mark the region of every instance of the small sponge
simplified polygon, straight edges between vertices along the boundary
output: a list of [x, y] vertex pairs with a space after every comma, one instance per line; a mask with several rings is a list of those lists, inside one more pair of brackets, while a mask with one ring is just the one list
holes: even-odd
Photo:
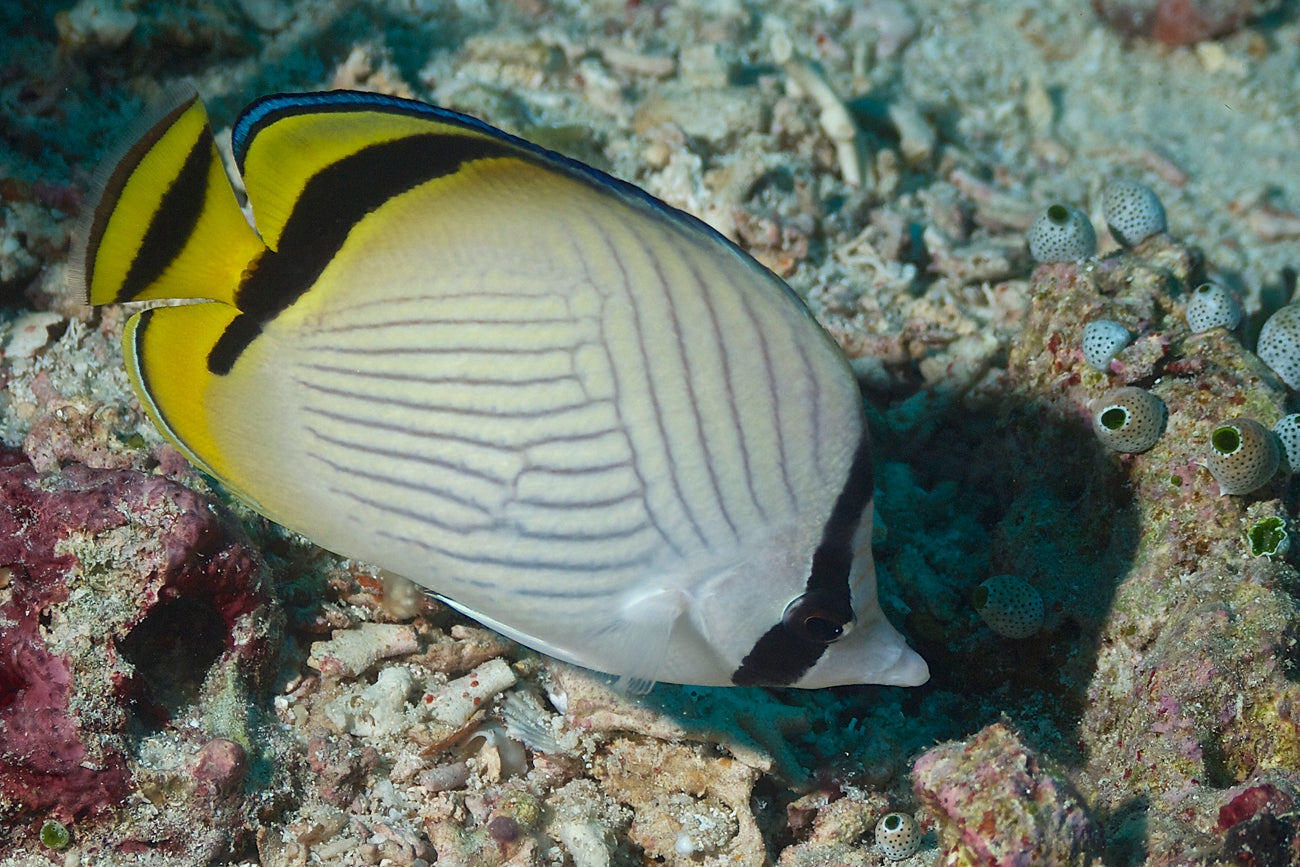
[[889, 860], [902, 860], [910, 857], [919, 850], [922, 837], [921, 830], [914, 817], [906, 813], [894, 812], [886, 815], [877, 822], [875, 829], [876, 844], [881, 853]]
[[1091, 407], [1094, 432], [1103, 444], [1114, 451], [1126, 453], [1139, 453], [1150, 449], [1157, 441], [1163, 431], [1167, 413], [1165, 405], [1161, 399], [1149, 391], [1131, 385], [1110, 390], [1094, 401]]
[[1300, 389], [1300, 305], [1292, 304], [1278, 309], [1264, 324], [1260, 332], [1256, 353], [1291, 389]]
[[1281, 460], [1276, 435], [1254, 419], [1232, 418], [1221, 423], [1213, 430], [1210, 440], [1210, 452], [1205, 465], [1219, 483], [1221, 495], [1246, 494], [1256, 490], [1268, 482], [1277, 471]]
[[1300, 413], [1292, 413], [1282, 418], [1274, 425], [1273, 430], [1279, 441], [1283, 454], [1288, 463], [1287, 471], [1293, 475], [1300, 471]]
[[1213, 282], [1206, 282], [1196, 288], [1187, 304], [1186, 317], [1190, 329], [1197, 333], [1207, 331], [1216, 327], [1223, 327], [1230, 331], [1236, 328], [1240, 321], [1241, 315], [1240, 309], [1232, 295], [1225, 287]]
[[998, 575], [988, 579], [977, 587], [973, 595], [974, 606], [987, 625], [997, 634], [1010, 638], [1025, 638], [1038, 632], [1041, 628], [1044, 616], [1044, 604], [1039, 591], [1023, 579], [1012, 575]]
[[1050, 206], [1037, 218], [1028, 231], [1027, 239], [1031, 256], [1040, 263], [1079, 261], [1094, 255], [1096, 251], [1096, 236], [1088, 216], [1081, 209], [1057, 203]]
[[1119, 180], [1108, 183], [1103, 194], [1103, 208], [1104, 218], [1112, 236], [1123, 246], [1133, 246], [1153, 235], [1165, 231], [1167, 227], [1165, 211], [1156, 193], [1145, 185], [1132, 180]]
[[1130, 332], [1120, 323], [1109, 320], [1095, 320], [1084, 325], [1082, 340], [1082, 350], [1086, 362], [1095, 369], [1105, 371], [1116, 354], [1128, 344], [1131, 338]]

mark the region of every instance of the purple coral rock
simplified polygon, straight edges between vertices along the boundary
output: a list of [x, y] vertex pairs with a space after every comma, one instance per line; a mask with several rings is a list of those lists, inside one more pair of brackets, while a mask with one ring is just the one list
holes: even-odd
[[1220, 856], [1224, 861], [1256, 867], [1290, 867], [1300, 862], [1300, 817], [1294, 812], [1295, 796], [1291, 790], [1269, 783], [1248, 787], [1220, 809], [1216, 830], [1225, 831], [1223, 849]]
[[1264, 12], [1270, 4], [1257, 0], [1091, 0], [1097, 15], [1123, 34], [1144, 36], [1168, 45], [1185, 45], [1223, 35], [1241, 27], [1248, 19]]
[[71, 671], [66, 660], [46, 650], [38, 624], [39, 608], [25, 607], [24, 616], [14, 618], [17, 606], [12, 603], [0, 609], [0, 616], [12, 623], [0, 635], [0, 793], [32, 810], [51, 811], [64, 817], [115, 804], [128, 793], [127, 770], [120, 752], [96, 750], [85, 738], [80, 721], [69, 712]]
[[247, 755], [243, 747], [233, 741], [222, 739], [215, 739], [205, 744], [194, 761], [192, 773], [200, 792], [208, 794], [224, 796], [232, 794], [242, 785], [247, 767]]
[[1007, 726], [999, 723], [986, 727], [968, 741], [942, 744], [918, 758], [913, 771], [915, 790], [939, 819], [946, 863], [965, 863], [1007, 867], [1083, 863], [1100, 849], [1100, 832], [1077, 794], [1064, 782], [1042, 768], [1036, 754], [1026, 747]]
[[[260, 589], [261, 564], [200, 495], [165, 479], [127, 470], [97, 470], [74, 464], [59, 475], [42, 476], [19, 458], [0, 459], [0, 566], [9, 582], [0, 611], [0, 723], [0, 799], [22, 808], [5, 814], [5, 821], [23, 822], [31, 813], [47, 813], [66, 819], [114, 808], [130, 791], [128, 727], [139, 692], [139, 668], [126, 665], [121, 659], [134, 631], [167, 601], [184, 600], [190, 611], [207, 611], [220, 626], [223, 652], [256, 667], [269, 655], [265, 629], [255, 622], [268, 601]], [[187, 624], [180, 622], [172, 630], [183, 634]]]

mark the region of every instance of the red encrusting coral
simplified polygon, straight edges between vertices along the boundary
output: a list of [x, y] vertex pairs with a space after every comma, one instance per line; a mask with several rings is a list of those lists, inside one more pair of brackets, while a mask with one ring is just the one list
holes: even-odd
[[1225, 831], [1251, 818], [1261, 811], [1280, 813], [1288, 812], [1293, 804], [1293, 797], [1271, 784], [1262, 784], [1247, 789], [1236, 796], [1227, 804], [1220, 808], [1216, 830]]
[[1224, 35], [1238, 29], [1251, 17], [1259, 12], [1262, 5], [1254, 0], [1092, 0], [1092, 4], [1098, 15], [1123, 34], [1144, 36], [1167, 45], [1187, 45]]
[[1258, 867], [1289, 867], [1300, 862], [1300, 817], [1294, 811], [1296, 800], [1295, 794], [1284, 782], [1280, 785], [1266, 782], [1244, 789], [1219, 810], [1216, 830], [1225, 832], [1221, 858], [1227, 862]]
[[[6, 825], [39, 810], [66, 820], [116, 806], [131, 790], [126, 729], [133, 711], [127, 705], [136, 671], [122, 660], [122, 643], [164, 601], [182, 599], [211, 610], [223, 626], [225, 651], [248, 665], [260, 666], [268, 648], [249, 618], [268, 603], [260, 585], [262, 566], [250, 548], [205, 498], [173, 482], [131, 470], [99, 470], [73, 464], [58, 475], [41, 475], [26, 461], [0, 460], [0, 567], [9, 577], [0, 593], [0, 745], [0, 838]], [[101, 619], [86, 623], [85, 606], [101, 612]], [[144, 541], [121, 532], [130, 526]]]

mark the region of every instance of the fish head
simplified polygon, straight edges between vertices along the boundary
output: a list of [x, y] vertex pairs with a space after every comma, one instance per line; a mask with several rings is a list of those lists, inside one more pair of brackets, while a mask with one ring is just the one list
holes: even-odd
[[870, 544], [872, 511], [869, 506], [854, 536], [853, 556], [844, 582], [831, 586], [811, 580], [816, 540], [799, 539], [800, 531], [775, 532], [734, 567], [719, 571], [692, 596], [692, 619], [696, 631], [713, 655], [732, 668], [728, 681], [736, 685], [780, 686], [810, 689], [854, 684], [918, 685], [928, 680], [928, 666], [884, 616], [877, 599], [875, 573]]

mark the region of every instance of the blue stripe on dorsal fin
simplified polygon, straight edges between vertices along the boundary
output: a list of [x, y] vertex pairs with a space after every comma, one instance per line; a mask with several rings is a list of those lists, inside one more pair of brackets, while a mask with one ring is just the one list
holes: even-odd
[[471, 116], [417, 101], [373, 92], [336, 90], [320, 92], [272, 94], [259, 98], [244, 109], [232, 129], [232, 149], [239, 171], [243, 172], [246, 153], [251, 142], [262, 129], [283, 118], [300, 114], [359, 110], [366, 109], [424, 117], [453, 126], [460, 126], [507, 140], [526, 149], [543, 150]]

